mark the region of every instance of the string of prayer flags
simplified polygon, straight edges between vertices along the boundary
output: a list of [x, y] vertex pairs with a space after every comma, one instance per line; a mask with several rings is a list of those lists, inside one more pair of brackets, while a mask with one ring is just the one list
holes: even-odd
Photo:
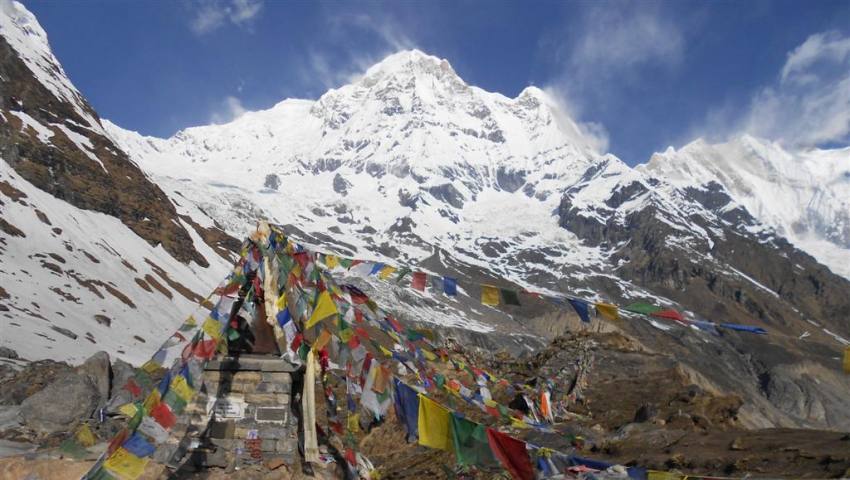
[[450, 431], [450, 412], [446, 408], [422, 394], [419, 394], [418, 426], [419, 440], [419, 444], [428, 447], [447, 451], [451, 451], [453, 446]]
[[521, 305], [516, 291], [508, 289], [500, 289], [502, 299], [506, 305], [522, 306]]
[[497, 287], [488, 285], [481, 285], [481, 303], [487, 305], [498, 306], [500, 302], [500, 291]]
[[309, 329], [319, 322], [339, 313], [336, 306], [335, 302], [332, 300], [328, 291], [324, 289], [319, 295], [314, 309], [304, 329]]
[[576, 299], [567, 299], [581, 320], [586, 323], [590, 323], [590, 317], [589, 312], [588, 303], [582, 300]]
[[427, 274], [424, 272], [414, 272], [412, 278], [411, 287], [419, 291], [424, 291], [426, 286], [427, 278]]
[[605, 303], [594, 303], [597, 313], [611, 320], [617, 320], [620, 318], [618, 308], [616, 305]]
[[716, 326], [737, 331], [759, 334], [767, 334], [766, 330], [760, 327], [751, 326], [734, 324], [727, 323], [723, 323]]
[[443, 290], [446, 296], [457, 296], [457, 279], [443, 276]]
[[488, 430], [482, 425], [468, 420], [453, 412], [451, 415], [451, 430], [455, 456], [458, 464], [462, 466], [491, 466], [497, 463], [490, 448], [486, 430]]
[[526, 447], [526, 443], [491, 428], [487, 428], [487, 432], [488, 442], [493, 453], [500, 462], [505, 470], [509, 472], [514, 480], [534, 480], [535, 476], [533, 467]]

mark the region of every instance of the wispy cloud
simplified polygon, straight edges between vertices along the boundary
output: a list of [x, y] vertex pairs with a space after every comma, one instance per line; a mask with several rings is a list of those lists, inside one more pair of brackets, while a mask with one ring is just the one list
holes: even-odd
[[197, 35], [203, 35], [211, 33], [228, 24], [234, 25], [245, 28], [250, 26], [263, 9], [263, 0], [206, 0], [192, 5], [192, 15], [189, 24], [191, 31]]
[[809, 147], [821, 145], [850, 143], [850, 38], [834, 31], [812, 34], [801, 44], [787, 54], [786, 61], [772, 82], [757, 89], [743, 109], [731, 105], [724, 105], [709, 112], [704, 122], [693, 132], [697, 135], [716, 140], [723, 140], [745, 133], [777, 141], [788, 147]]
[[[385, 57], [398, 51], [416, 48], [416, 43], [406, 32], [400, 23], [392, 16], [383, 12], [361, 13], [345, 13], [335, 12], [326, 17], [327, 32], [324, 48], [312, 48], [307, 51], [299, 72], [305, 82], [317, 83], [324, 89], [334, 88], [356, 80], [371, 66]], [[355, 44], [351, 42], [352, 37], [362, 39]]]
[[221, 124], [230, 122], [238, 118], [248, 111], [237, 97], [227, 96], [219, 103], [221, 104], [215, 106], [209, 118], [210, 123], [217, 124]]
[[544, 90], [554, 96], [590, 142], [603, 152], [608, 149], [609, 137], [606, 127], [588, 117], [588, 112], [614, 108], [630, 88], [637, 88], [650, 72], [656, 74], [677, 68], [683, 61], [686, 39], [680, 21], [660, 4], [648, 3], [604, 2], [586, 5], [579, 12], [572, 12], [559, 29], [543, 35], [538, 54], [554, 62], [561, 71], [544, 86]]
[[672, 66], [679, 63], [683, 55], [684, 39], [679, 25], [662, 11], [647, 4], [629, 4], [617, 9], [607, 2], [587, 8], [582, 15], [576, 38], [572, 44], [568, 53], [568, 63], [571, 75], [582, 81], [600, 81], [616, 75], [628, 74], [637, 68], [648, 64]]

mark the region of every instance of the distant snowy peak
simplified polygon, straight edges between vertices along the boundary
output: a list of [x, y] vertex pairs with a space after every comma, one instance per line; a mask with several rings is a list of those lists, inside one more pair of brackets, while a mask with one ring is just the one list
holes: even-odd
[[681, 188], [708, 187], [713, 183], [723, 188], [734, 201], [741, 205], [760, 222], [787, 238], [800, 248], [809, 252], [837, 273], [850, 276], [850, 159], [850, 148], [828, 150], [788, 151], [777, 143], [745, 135], [724, 143], [710, 144], [700, 139], [678, 150], [671, 148], [664, 152], [655, 154], [648, 163], [636, 167], [647, 174], [662, 178]]
[[63, 100], [72, 105], [77, 114], [87, 123], [89, 128], [95, 129], [100, 133], [100, 126], [93, 113], [87, 105], [83, 97], [72, 84], [65, 73], [60, 63], [53, 54], [48, 41], [47, 35], [33, 14], [26, 9], [20, 2], [3, 0], [0, 3], [0, 34], [17, 53], [20, 58], [32, 72], [35, 78], [59, 99]]

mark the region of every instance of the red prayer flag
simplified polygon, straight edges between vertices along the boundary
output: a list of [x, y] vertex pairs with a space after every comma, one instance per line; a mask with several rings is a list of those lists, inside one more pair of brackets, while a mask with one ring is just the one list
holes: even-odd
[[684, 317], [678, 311], [671, 309], [667, 309], [656, 312], [649, 314], [654, 317], [655, 317], [668, 319], [681, 322], [684, 321]]
[[125, 384], [124, 389], [130, 392], [134, 398], [139, 397], [142, 393], [141, 387], [135, 382], [133, 378], [129, 378]]
[[487, 432], [488, 442], [493, 453], [500, 461], [502, 465], [511, 475], [514, 480], [534, 480], [534, 470], [526, 448], [526, 443], [490, 428], [487, 428]]
[[425, 272], [414, 272], [412, 278], [412, 282], [411, 286], [415, 289], [420, 291], [424, 291], [426, 286], [427, 276]]
[[152, 417], [165, 429], [170, 429], [176, 422], [176, 418], [169, 407], [165, 402], [161, 402], [151, 410], [150, 415]]

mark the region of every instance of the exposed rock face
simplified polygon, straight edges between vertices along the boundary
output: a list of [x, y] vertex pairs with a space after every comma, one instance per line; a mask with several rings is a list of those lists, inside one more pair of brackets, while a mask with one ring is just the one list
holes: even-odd
[[68, 430], [84, 419], [90, 418], [95, 412], [101, 400], [97, 386], [87, 375], [72, 373], [63, 376], [40, 391], [22, 402], [20, 414], [27, 426], [43, 433], [51, 433]]
[[112, 374], [110, 363], [110, 359], [108, 353], [102, 351], [96, 353], [88, 359], [80, 366], [76, 369], [77, 373], [84, 375], [97, 387], [99, 399], [97, 407], [99, 408], [104, 406], [106, 401], [110, 395], [110, 386]]

